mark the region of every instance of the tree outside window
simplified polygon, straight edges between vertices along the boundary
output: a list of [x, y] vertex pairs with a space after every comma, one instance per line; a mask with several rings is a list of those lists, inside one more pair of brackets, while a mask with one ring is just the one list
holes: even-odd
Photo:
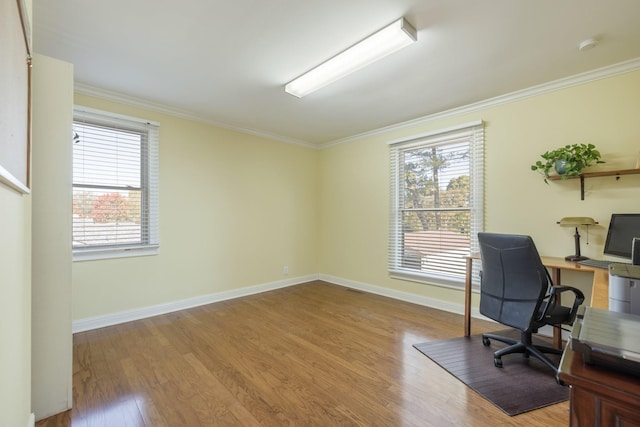
[[441, 278], [451, 281], [463, 281], [465, 270], [464, 256], [471, 252], [478, 229], [478, 212], [481, 208], [481, 199], [477, 195], [479, 190], [474, 188], [472, 176], [478, 173], [478, 137], [476, 132], [457, 132], [440, 134], [434, 137], [410, 141], [392, 146], [392, 222], [390, 264], [390, 271], [429, 277]]
[[158, 248], [157, 216], [158, 210], [157, 126], [143, 121], [94, 112], [76, 111], [73, 126], [73, 238], [74, 258], [84, 253], [107, 253], [109, 258], [114, 256], [116, 250], [131, 256], [131, 252], [143, 248]]

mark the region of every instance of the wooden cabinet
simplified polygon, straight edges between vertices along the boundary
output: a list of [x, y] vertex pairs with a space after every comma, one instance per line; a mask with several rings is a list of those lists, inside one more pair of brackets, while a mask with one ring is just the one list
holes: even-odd
[[570, 425], [575, 427], [592, 426], [598, 426], [607, 427], [612, 426], [629, 427], [633, 426], [640, 427], [640, 378], [620, 373], [596, 366], [584, 364], [581, 353], [575, 352], [567, 345], [563, 355], [558, 374], [559, 378], [571, 387], [570, 398]]
[[601, 403], [601, 411], [602, 425], [611, 426], [636, 426], [640, 425], [640, 413], [638, 412], [638, 408], [634, 409], [624, 405], [621, 405], [615, 402], [607, 400], [603, 400]]

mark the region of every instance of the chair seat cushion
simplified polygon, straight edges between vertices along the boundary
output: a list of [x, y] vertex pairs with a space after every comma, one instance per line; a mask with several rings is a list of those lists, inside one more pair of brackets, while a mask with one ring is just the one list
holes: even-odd
[[[560, 324], [567, 323], [571, 318], [571, 311], [570, 307], [560, 306], [556, 305], [549, 308], [545, 316], [541, 321], [547, 324]], [[541, 316], [543, 311], [544, 306], [539, 309], [539, 316]]]

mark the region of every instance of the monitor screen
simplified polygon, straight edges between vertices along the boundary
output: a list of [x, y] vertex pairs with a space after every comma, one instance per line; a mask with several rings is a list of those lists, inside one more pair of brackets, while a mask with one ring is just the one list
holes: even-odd
[[631, 259], [632, 247], [632, 242], [634, 237], [640, 237], [640, 214], [612, 214], [604, 249], [605, 254], [617, 256]]

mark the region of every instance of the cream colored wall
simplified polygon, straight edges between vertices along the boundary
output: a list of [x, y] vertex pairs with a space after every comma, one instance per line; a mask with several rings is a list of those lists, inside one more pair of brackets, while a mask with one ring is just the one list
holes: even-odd
[[[0, 353], [0, 426], [27, 426], [31, 412], [31, 244], [31, 196], [20, 194], [0, 183], [0, 342], [2, 346]], [[31, 12], [31, 0], [25, 0], [26, 9]]]
[[[640, 72], [633, 72], [487, 108], [483, 110], [387, 132], [317, 152], [187, 120], [76, 94], [76, 104], [157, 120], [161, 123], [161, 250], [160, 256], [73, 263], [73, 318], [77, 320], [281, 280], [283, 265], [289, 265], [291, 278], [318, 273], [461, 305], [460, 291], [388, 278], [386, 269], [389, 207], [388, 141], [478, 119], [486, 121], [486, 159], [485, 230], [532, 234], [542, 254], [562, 256], [573, 252], [572, 229], [561, 229], [555, 222], [563, 216], [592, 216], [602, 224], [590, 229], [588, 247], [584, 231], [582, 250], [586, 256], [600, 257], [610, 213], [639, 211], [640, 176], [590, 179], [586, 184], [586, 200], [580, 202], [578, 181], [543, 183], [542, 178], [528, 168], [542, 152], [567, 143], [588, 142], [596, 144], [608, 163], [600, 168], [634, 168], [640, 141], [637, 119], [640, 107]], [[589, 278], [580, 275], [570, 278], [588, 292]]]
[[31, 287], [30, 283], [31, 215], [31, 196], [19, 194], [0, 183], [0, 337], [2, 348], [0, 355], [0, 426], [26, 426], [31, 409], [30, 401], [31, 355]]
[[[546, 150], [573, 143], [594, 143], [608, 162], [597, 169], [634, 168], [640, 148], [640, 72], [636, 71], [560, 90], [409, 128], [395, 130], [329, 148], [320, 152], [320, 182], [321, 230], [319, 252], [320, 271], [334, 277], [383, 287], [458, 304], [462, 303], [461, 291], [392, 279], [387, 275], [387, 251], [389, 212], [389, 184], [388, 141], [479, 119], [485, 120], [485, 229], [489, 231], [521, 233], [533, 236], [540, 252], [547, 255], [562, 256], [573, 253], [573, 229], [559, 227], [556, 223], [563, 216], [591, 216], [601, 223], [589, 230], [589, 246], [583, 231], [582, 254], [592, 257], [602, 257], [602, 249], [610, 215], [614, 212], [640, 212], [640, 175], [623, 176], [618, 182], [614, 177], [587, 179], [585, 201], [580, 200], [578, 180], [544, 184], [542, 177], [531, 171], [530, 166]], [[582, 276], [567, 276], [581, 287], [588, 286], [590, 278]]]
[[32, 153], [32, 377], [32, 410], [38, 420], [66, 410], [72, 407], [71, 260], [71, 195], [69, 190], [71, 183], [71, 149], [70, 124], [72, 120], [73, 92], [73, 66], [66, 62], [35, 54], [32, 78], [33, 98]]
[[[160, 254], [156, 256], [80, 262], [73, 263], [73, 320], [83, 319], [298, 277], [317, 273], [318, 151], [273, 141], [159, 113], [76, 94], [75, 104], [148, 119], [160, 122]], [[283, 274], [284, 265], [289, 266], [289, 276]]]

